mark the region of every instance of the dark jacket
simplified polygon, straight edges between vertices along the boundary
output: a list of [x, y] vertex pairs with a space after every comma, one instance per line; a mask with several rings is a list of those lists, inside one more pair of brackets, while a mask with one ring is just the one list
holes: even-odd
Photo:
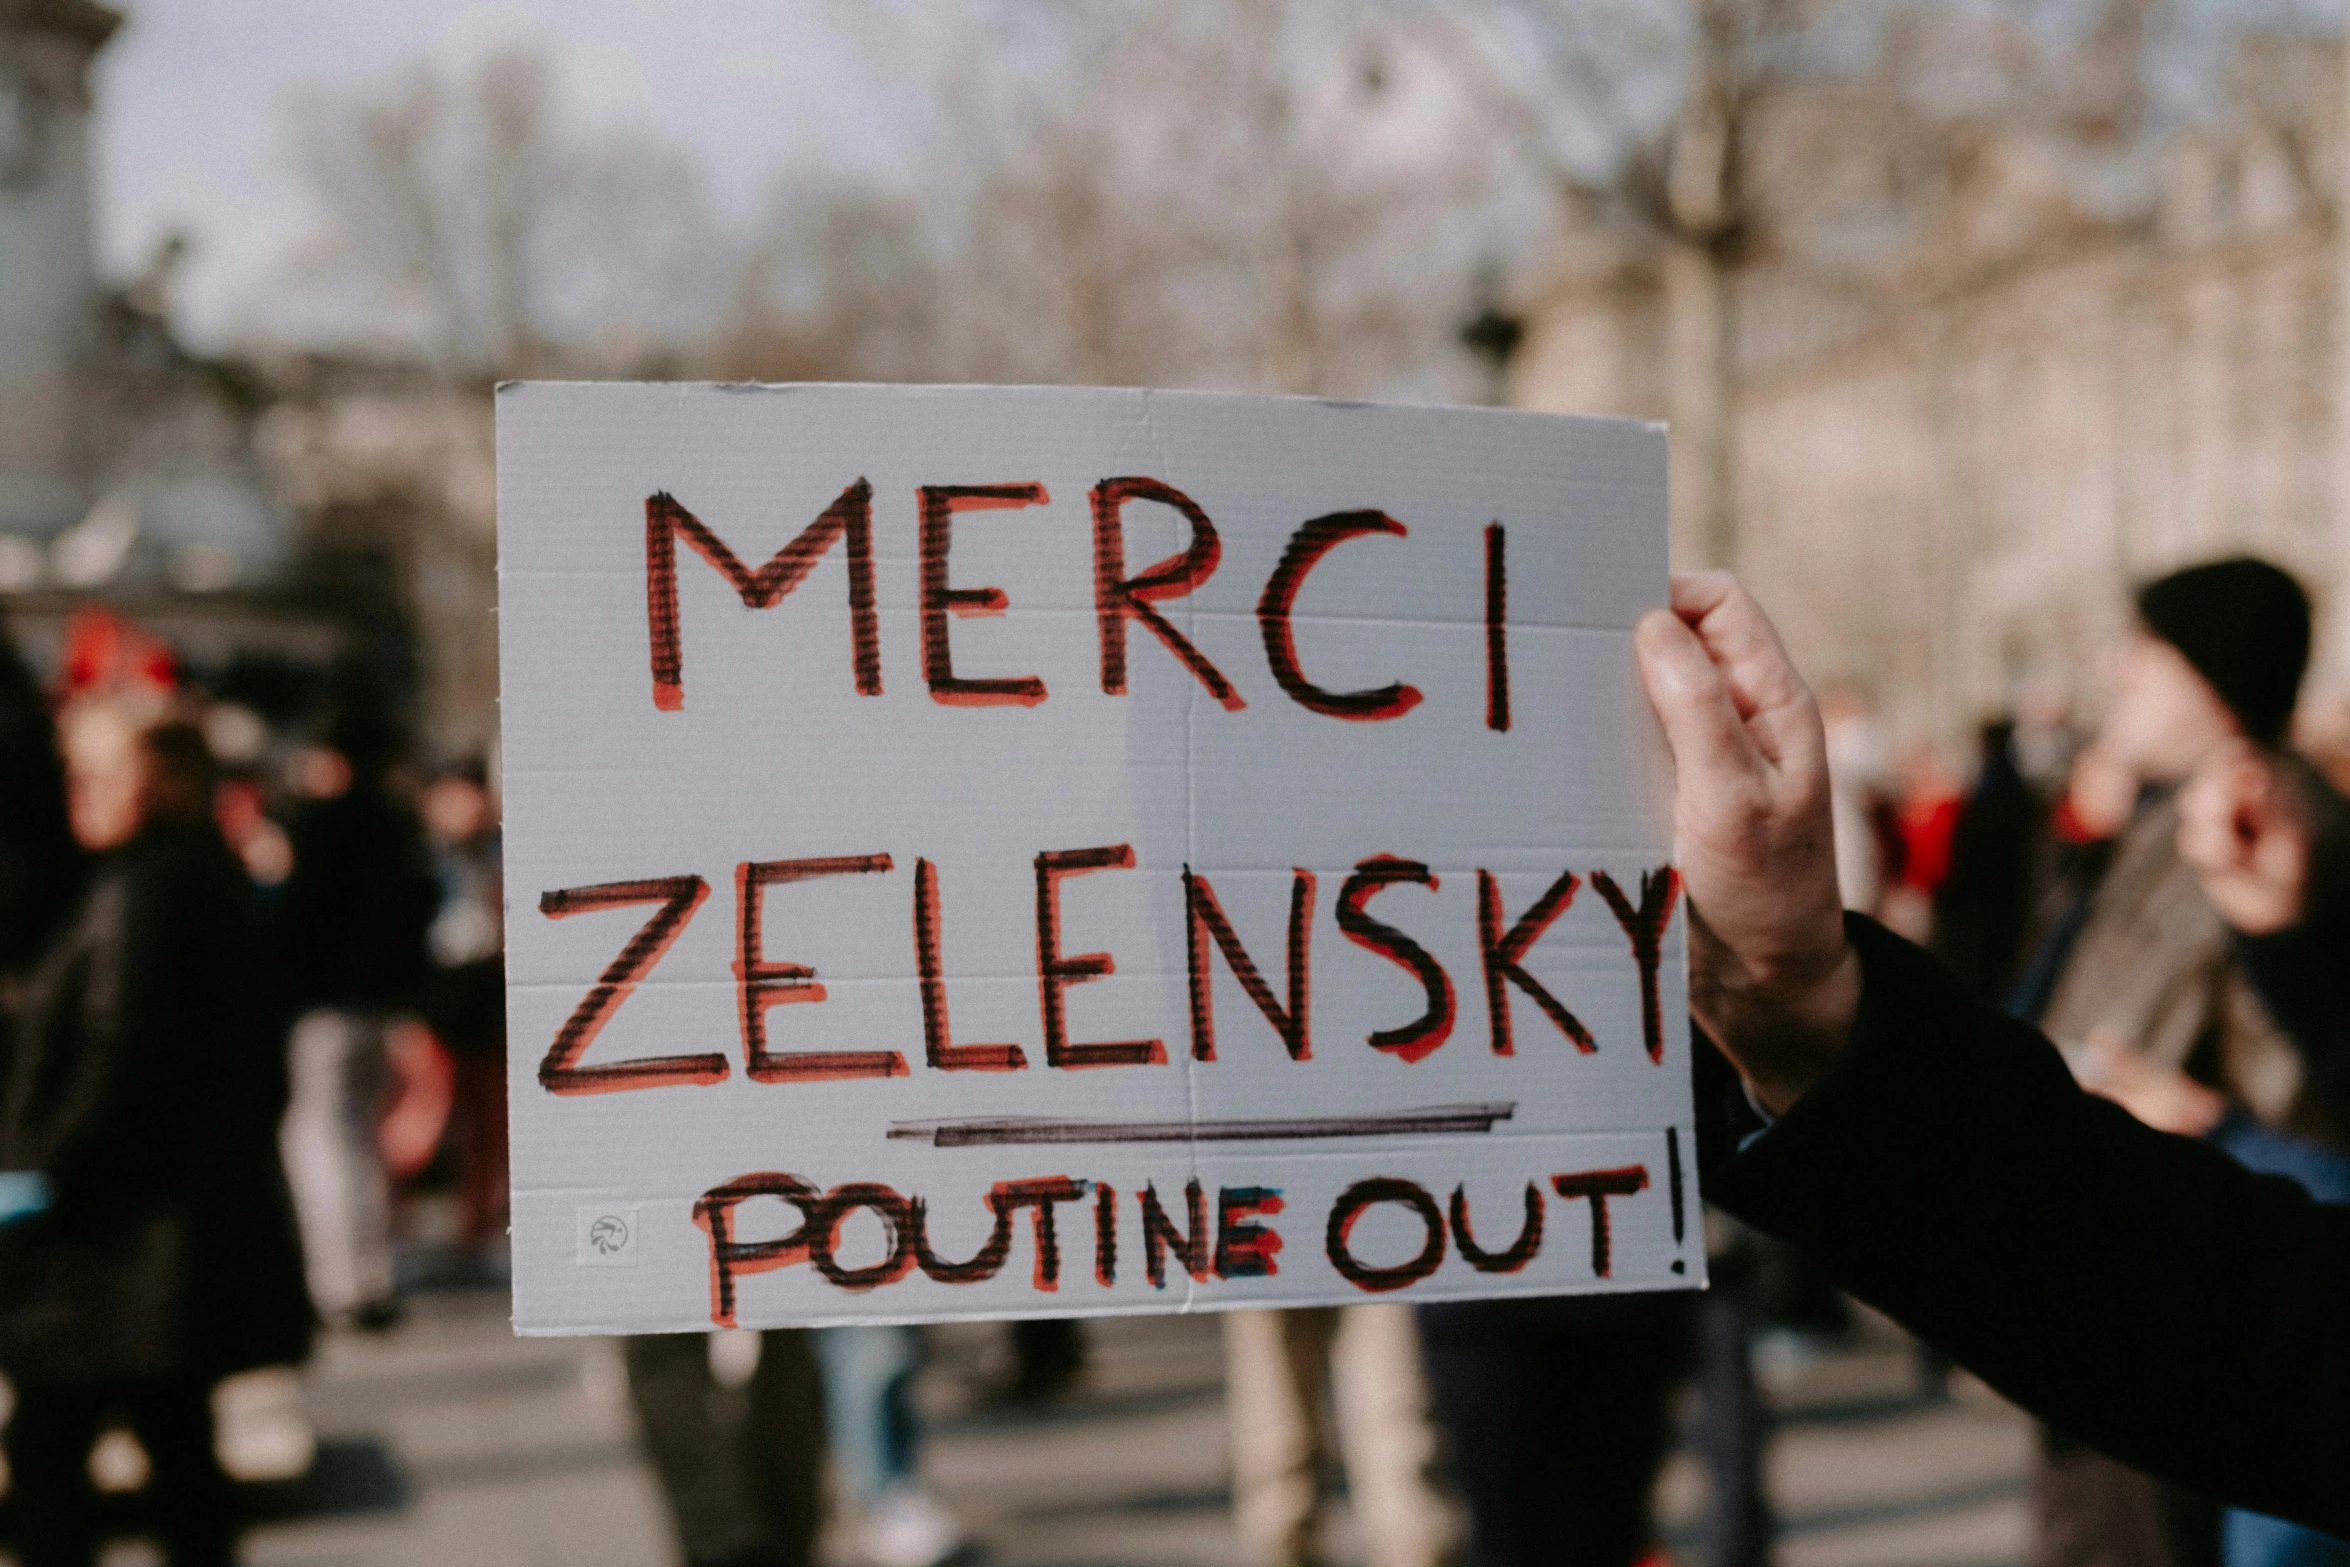
[[1848, 1291], [1893, 1316], [2026, 1409], [2118, 1458], [2220, 1500], [2350, 1536], [2350, 1208], [2316, 1204], [2291, 1180], [2252, 1174], [2201, 1141], [2158, 1133], [2081, 1089], [2037, 1031], [1970, 1003], [1930, 957], [1856, 916], [1848, 922], [1865, 971], [1864, 995], [1850, 1046], [1827, 1077], [1763, 1135], [1737, 1145], [1759, 1125], [1719, 1056], [1701, 1050], [1700, 1087], [1712, 1199], [1759, 1227], [1809, 1248]]
[[258, 1002], [249, 882], [210, 824], [152, 827], [98, 863], [80, 906], [35, 974], [12, 1023], [13, 1063], [0, 1102], [0, 1168], [44, 1171], [54, 1192], [48, 1212], [0, 1229], [0, 1368], [19, 1382], [67, 1382], [185, 1374], [212, 1375], [303, 1358], [311, 1323], [293, 1217], [277, 1149], [277, 1126], [286, 1102], [284, 1067]]
[[320, 1007], [383, 1013], [412, 1009], [421, 1002], [429, 972], [427, 934], [440, 902], [440, 890], [417, 818], [375, 784], [362, 782], [341, 796], [309, 805], [295, 816], [290, 831], [295, 865], [282, 893], [281, 910], [290, 998], [298, 1010]]
[[33, 966], [73, 908], [85, 866], [68, 824], [64, 776], [54, 730], [43, 695], [16, 648], [0, 629], [0, 977], [11, 981]]
[[2016, 974], [2034, 901], [2036, 865], [2043, 857], [2047, 811], [2015, 762], [2011, 722], [1986, 725], [1982, 765], [1953, 829], [1948, 873], [1933, 893], [1932, 949], [1976, 999], [1995, 1004], [2008, 993]]

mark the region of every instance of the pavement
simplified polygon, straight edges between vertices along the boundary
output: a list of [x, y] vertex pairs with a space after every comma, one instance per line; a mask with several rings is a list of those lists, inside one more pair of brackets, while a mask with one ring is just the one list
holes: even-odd
[[[514, 1338], [500, 1293], [420, 1296], [401, 1326], [383, 1335], [336, 1334], [323, 1342], [303, 1395], [321, 1445], [311, 1476], [258, 1493], [269, 1519], [248, 1535], [245, 1559], [255, 1567], [644, 1566], [677, 1560], [657, 1487], [638, 1451], [620, 1358], [610, 1340]], [[984, 1323], [937, 1328], [921, 1397], [932, 1427], [926, 1462], [937, 1490], [970, 1522], [986, 1563], [1018, 1567], [1224, 1567], [1238, 1562], [1224, 1461], [1220, 1332], [1214, 1317], [1157, 1317], [1089, 1323], [1090, 1371], [1069, 1401], [1037, 1414], [986, 1413], [973, 1398], [1005, 1353], [1001, 1328]], [[1782, 1524], [1781, 1567], [2016, 1567], [2026, 1555], [2029, 1421], [1964, 1379], [1948, 1400], [1921, 1400], [1909, 1347], [1889, 1325], [1865, 1323], [1854, 1344], [1820, 1355], [1766, 1354], [1763, 1377], [1780, 1419], [1769, 1467]], [[1659, 1513], [1668, 1546], [1690, 1565], [1706, 1483], [1693, 1458], [1677, 1454], [1660, 1484]], [[1342, 1494], [1333, 1498], [1329, 1556], [1338, 1564], [1361, 1560]], [[160, 1558], [128, 1541], [109, 1550], [106, 1567], [141, 1567]], [[844, 1541], [831, 1538], [826, 1554], [847, 1567]]]

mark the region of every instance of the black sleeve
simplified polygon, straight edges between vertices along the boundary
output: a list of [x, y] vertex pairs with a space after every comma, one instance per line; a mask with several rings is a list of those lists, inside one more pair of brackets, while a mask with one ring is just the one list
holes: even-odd
[[1726, 1154], [1709, 1195], [1735, 1215], [1812, 1250], [1842, 1287], [1901, 1321], [2027, 1410], [2116, 1457], [2224, 1501], [2350, 1535], [2350, 1209], [2318, 1205], [2289, 1180], [2252, 1175], [2200, 1141], [2158, 1133], [2077, 1087], [2053, 1048], [2036, 1031], [1969, 1003], [1930, 957], [1857, 916], [1848, 922], [1866, 977], [1851, 1047], [1833, 1071], [1767, 1133]]

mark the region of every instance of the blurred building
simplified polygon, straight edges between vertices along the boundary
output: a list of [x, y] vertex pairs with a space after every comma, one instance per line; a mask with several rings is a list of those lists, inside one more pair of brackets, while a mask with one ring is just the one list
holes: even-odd
[[[1980, 15], [1948, 23], [1978, 35], [1899, 39], [1873, 71], [1797, 78], [1761, 97], [1738, 130], [1755, 216], [1726, 264], [1730, 561], [1772, 609], [1815, 683], [1852, 685], [1875, 699], [1903, 740], [1953, 739], [2029, 681], [2055, 679], [2093, 698], [2095, 650], [2124, 624], [2128, 586], [2176, 561], [2244, 547], [2291, 564], [2329, 599], [2350, 587], [2350, 496], [2336, 458], [2344, 418], [2336, 209], [2343, 184], [2341, 47], [2332, 39], [2251, 36], [2234, 41], [2220, 111], [2196, 124], [2155, 125], [2146, 107], [2143, 8], [2123, 0], [2102, 27], [2028, 81], [1981, 81], [2032, 50]], [[1662, 240], [1604, 217], [1576, 228], [1549, 286], [1529, 309], [1511, 395], [1527, 407], [1665, 417], [1670, 326]], [[2337, 616], [2333, 682], [2350, 674]]]
[[199, 596], [268, 583], [282, 572], [289, 554], [286, 522], [253, 462], [249, 437], [259, 404], [257, 390], [224, 367], [196, 362], [173, 343], [159, 304], [178, 246], [162, 246], [147, 274], [126, 288], [105, 288], [98, 278], [91, 226], [89, 67], [121, 17], [86, 0], [0, 0], [0, 590], [107, 589]]
[[14, 630], [39, 654], [52, 647], [71, 608], [95, 598], [129, 614], [166, 638], [201, 671], [256, 658], [318, 669], [355, 656], [380, 666], [416, 703], [428, 744], [441, 751], [484, 749], [495, 733], [489, 410], [483, 386], [458, 386], [413, 368], [298, 359], [262, 365], [194, 356], [173, 337], [166, 307], [180, 242], [167, 239], [138, 279], [111, 287], [98, 276], [91, 222], [90, 66], [122, 18], [90, 0], [0, 0], [0, 585]]

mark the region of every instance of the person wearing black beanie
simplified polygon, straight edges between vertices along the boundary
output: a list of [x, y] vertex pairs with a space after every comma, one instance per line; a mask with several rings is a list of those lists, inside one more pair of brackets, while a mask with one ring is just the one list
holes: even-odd
[[2289, 727], [2310, 652], [2311, 612], [2307, 595], [2295, 577], [2268, 562], [2249, 557], [2234, 557], [2182, 569], [2147, 584], [2137, 595], [2137, 609], [2142, 626], [2177, 650], [2211, 687], [2249, 739], [2270, 747], [2282, 742]]
[[[2141, 790], [2138, 808], [2112, 843], [2101, 876], [2049, 933], [2029, 971], [2050, 976], [2028, 1010], [2050, 1038], [2079, 1051], [2095, 1040], [2118, 1046], [2165, 1072], [2190, 1071], [2269, 1128], [2307, 1133], [2322, 1114], [2291, 1041], [2257, 1001], [2221, 917], [2177, 849], [2177, 786], [2242, 739], [2272, 749], [2285, 740], [2312, 641], [2309, 599], [2292, 576], [2268, 562], [2239, 557], [2194, 565], [2149, 582], [2136, 596], [2137, 624], [2114, 667], [2115, 681], [2103, 723], [2091, 746], [2101, 761], [2134, 776]], [[2036, 1483], [2040, 1567], [2183, 1567], [2206, 1556], [2218, 1520], [2138, 1472], [2050, 1432]]]

